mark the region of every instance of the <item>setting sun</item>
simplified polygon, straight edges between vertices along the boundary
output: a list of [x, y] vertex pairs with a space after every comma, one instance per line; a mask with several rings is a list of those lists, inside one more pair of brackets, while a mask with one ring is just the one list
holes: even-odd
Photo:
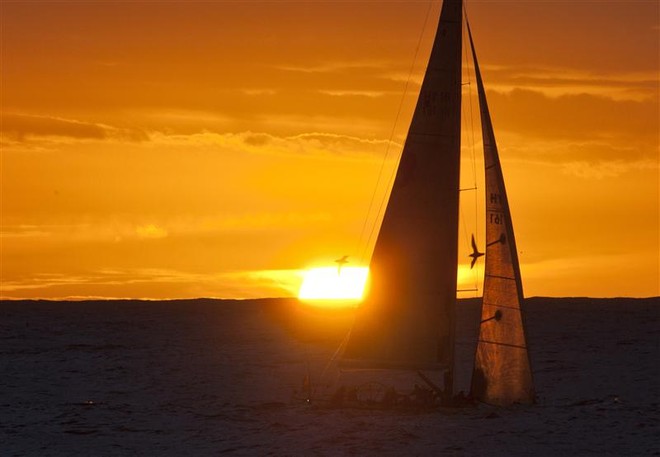
[[344, 267], [340, 268], [336, 267], [326, 267], [314, 268], [307, 270], [304, 274], [304, 278], [298, 295], [301, 300], [358, 300], [362, 298], [368, 274], [368, 267]]

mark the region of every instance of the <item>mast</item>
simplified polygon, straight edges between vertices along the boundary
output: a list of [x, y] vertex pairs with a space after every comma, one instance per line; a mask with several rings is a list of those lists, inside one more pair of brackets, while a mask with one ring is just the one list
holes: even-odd
[[498, 152], [484, 88], [469, 25], [468, 30], [476, 75], [481, 118], [484, 151], [486, 198], [486, 241], [484, 286], [481, 321], [471, 388], [472, 396], [481, 401], [495, 405], [505, 406], [515, 403], [531, 404], [534, 400], [534, 390], [521, 307], [523, 300], [522, 283], [510, 211]]
[[453, 365], [458, 239], [460, 140], [462, 0], [444, 0], [433, 47], [382, 224], [370, 264], [370, 286], [358, 314], [343, 355], [343, 366], [451, 370]]

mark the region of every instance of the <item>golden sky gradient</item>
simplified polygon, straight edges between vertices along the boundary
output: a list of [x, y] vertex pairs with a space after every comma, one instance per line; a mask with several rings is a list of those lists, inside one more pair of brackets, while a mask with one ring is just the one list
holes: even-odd
[[[431, 44], [441, 3], [401, 1], [71, 2], [1, 1], [2, 154], [2, 297], [115, 297], [164, 298], [201, 297], [249, 297], [295, 295], [302, 267], [331, 263], [347, 253], [354, 266], [371, 246], [361, 230], [379, 219], [368, 203], [375, 191], [377, 203], [386, 197], [386, 182], [401, 149]], [[483, 74], [508, 188], [526, 296], [659, 296], [659, 4], [655, 1], [494, 1], [466, 2]], [[474, 285], [474, 275], [467, 270], [469, 233], [484, 229], [472, 216], [483, 202], [466, 195], [462, 204], [466, 223], [461, 229], [461, 286]], [[472, 132], [465, 135], [464, 186], [481, 181], [481, 162], [472, 162]], [[477, 100], [470, 86], [465, 86], [464, 107]], [[473, 135], [478, 156], [480, 136], [477, 123]], [[382, 163], [385, 178], [376, 186]]]

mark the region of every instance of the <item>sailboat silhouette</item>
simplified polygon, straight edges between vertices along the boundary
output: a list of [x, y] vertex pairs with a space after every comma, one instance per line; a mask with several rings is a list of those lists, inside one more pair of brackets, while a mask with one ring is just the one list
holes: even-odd
[[[442, 399], [452, 398], [455, 364], [455, 319], [458, 249], [461, 103], [461, 90], [463, 2], [459, 0], [444, 0], [432, 50], [370, 264], [370, 285], [338, 362], [341, 370], [406, 370], [419, 373], [421, 378]], [[472, 236], [472, 267], [480, 256], [485, 255], [482, 315], [470, 394], [477, 400], [497, 405], [534, 402], [534, 391], [521, 310], [523, 299], [522, 284], [506, 191], [485, 92], [469, 25], [468, 35], [476, 77], [484, 148], [486, 212], [486, 240], [491, 240], [481, 254]], [[424, 372], [442, 372], [443, 388], [438, 388]], [[337, 260], [339, 268], [347, 260], [345, 256]]]

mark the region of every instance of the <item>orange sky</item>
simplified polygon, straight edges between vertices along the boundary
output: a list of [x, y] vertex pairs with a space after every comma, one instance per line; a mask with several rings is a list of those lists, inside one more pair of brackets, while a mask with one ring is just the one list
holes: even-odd
[[[434, 2], [423, 34], [428, 2], [329, 1], [159, 2], [1, 2], [2, 12], [2, 281], [0, 294], [5, 297], [136, 297], [145, 298], [282, 296], [295, 294], [300, 269], [349, 254], [355, 265], [367, 245], [359, 233], [378, 218], [367, 210], [373, 192], [382, 201], [387, 191], [376, 183], [382, 162], [390, 173], [407, 128], [439, 12], [439, 2]], [[467, 6], [488, 95], [509, 194], [526, 295], [659, 296], [659, 7], [657, 1], [531, 1], [468, 1]], [[461, 229], [461, 273], [466, 267], [468, 234], [474, 230], [474, 200], [467, 196], [462, 203], [467, 223]], [[471, 137], [466, 134], [463, 184], [473, 185]], [[421, 33], [420, 51], [405, 97], [403, 93]], [[475, 283], [469, 273], [463, 287]], [[385, 160], [391, 133], [394, 141]], [[403, 97], [403, 109], [394, 124]]]

